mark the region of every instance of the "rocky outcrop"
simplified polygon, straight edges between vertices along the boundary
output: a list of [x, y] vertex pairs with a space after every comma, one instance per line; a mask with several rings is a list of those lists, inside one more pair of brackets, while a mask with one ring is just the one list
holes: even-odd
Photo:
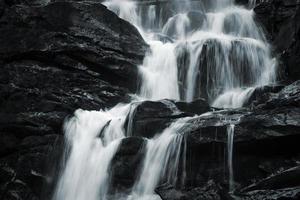
[[199, 99], [189, 103], [185, 102], [168, 100], [156, 101], [146, 101], [139, 103], [135, 106], [134, 110], [127, 122], [127, 124], [130, 123], [131, 124], [130, 131], [132, 132], [127, 134], [129, 135], [138, 136], [148, 138], [152, 138], [155, 134], [160, 133], [166, 128], [175, 120], [183, 117], [192, 116], [197, 114], [201, 114], [207, 112], [211, 110], [207, 102], [203, 99]]
[[[0, 1], [0, 91], [1, 95], [0, 102], [0, 199], [48, 199], [54, 179], [59, 171], [57, 167], [61, 153], [61, 149], [63, 141], [62, 126], [65, 118], [79, 108], [94, 110], [112, 106], [119, 102], [130, 100], [128, 94], [136, 90], [137, 65], [142, 62], [147, 46], [136, 29], [131, 25], [118, 17], [99, 3], [90, 1], [51, 2], [47, 1]], [[43, 191], [43, 184], [47, 190]]]
[[162, 185], [158, 187], [156, 191], [163, 200], [175, 200], [192, 199], [196, 199], [215, 200], [221, 200], [222, 198], [221, 199], [222, 194], [220, 192], [220, 187], [218, 187], [216, 183], [211, 180], [209, 181], [208, 181], [206, 185], [202, 187], [196, 187], [189, 191], [179, 191], [177, 190], [173, 187], [169, 185]]
[[109, 193], [113, 194], [117, 194], [120, 192], [124, 193], [125, 192], [130, 193], [132, 187], [133, 187], [135, 180], [137, 180], [141, 170], [142, 166], [142, 162], [145, 156], [145, 152], [146, 142], [143, 138], [139, 137], [130, 137], [122, 140], [119, 148], [112, 161], [111, 170], [111, 176], [112, 178], [110, 186], [110, 191]]
[[297, 0], [290, 0], [286, 1], [282, 0], [268, 0], [266, 1], [258, 1], [257, 0], [258, 4], [254, 10], [259, 21], [264, 27], [268, 36], [269, 40], [272, 41], [278, 55], [281, 59], [282, 63], [281, 62], [280, 73], [285, 76], [285, 79], [292, 80], [296, 80], [300, 79], [300, 67], [299, 69], [300, 61], [300, 23], [299, 25], [300, 17], [300, 2]]
[[[155, 102], [147, 101], [136, 105], [131, 120], [127, 119], [127, 128], [129, 121], [133, 122], [132, 128], [134, 137], [130, 137], [123, 140], [119, 149], [112, 162], [112, 178], [110, 194], [117, 199], [116, 194], [128, 194], [139, 174], [145, 154], [145, 147], [147, 140], [142, 138], [152, 138], [155, 134], [163, 131], [173, 121], [188, 116], [194, 116], [185, 125], [180, 134], [184, 134], [183, 145], [185, 150], [180, 159], [180, 171], [177, 175], [179, 181], [173, 186], [163, 178], [156, 190], [157, 194], [164, 200], [174, 199], [178, 200], [193, 199], [231, 199], [235, 196], [241, 199], [277, 199], [284, 198], [297, 199], [299, 195], [299, 172], [300, 152], [297, 144], [300, 137], [299, 80], [289, 86], [277, 88], [266, 88], [262, 90], [269, 94], [266, 101], [258, 101], [249, 108], [215, 111], [196, 116], [191, 111], [200, 111], [192, 104], [180, 103], [168, 100]], [[229, 189], [228, 148], [228, 130], [231, 125], [234, 125], [233, 153], [233, 165], [234, 195], [228, 193]], [[198, 102], [197, 106], [206, 104]], [[183, 169], [185, 173], [181, 173]]]
[[136, 87], [137, 72], [136, 65], [140, 64], [147, 47], [136, 29], [127, 22], [121, 20], [114, 14], [109, 11], [102, 5], [98, 3], [77, 2], [57, 2], [42, 6], [37, 7], [15, 6], [6, 9], [1, 19], [0, 23], [6, 25], [1, 27], [1, 39], [0, 58], [5, 63], [21, 60], [33, 60], [62, 67], [69, 70], [86, 71], [91, 71], [91, 74], [100, 76], [102, 80], [113, 82], [118, 85], [126, 86], [134, 91]]
[[245, 199], [267, 199], [269, 194], [274, 199], [278, 199], [287, 195], [296, 200], [299, 194], [298, 170], [299, 166], [300, 152], [297, 146], [300, 136], [300, 128], [299, 91], [300, 86], [298, 81], [269, 96], [268, 102], [259, 104], [251, 110], [247, 109], [243, 109], [219, 111], [193, 118], [186, 125], [184, 130], [186, 150], [186, 157], [181, 159], [186, 159], [186, 176], [184, 185], [180, 185], [172, 186], [165, 183], [157, 189], [163, 199], [171, 199], [173, 193], [175, 199], [188, 199], [189, 196], [197, 197], [201, 198], [201, 193], [196, 192], [202, 190], [207, 187], [207, 183], [213, 181], [216, 185], [207, 194], [217, 195], [210, 199], [232, 199], [227, 193], [229, 180], [227, 161], [228, 129], [231, 124], [235, 124], [234, 130], [233, 153], [233, 163], [235, 194]]

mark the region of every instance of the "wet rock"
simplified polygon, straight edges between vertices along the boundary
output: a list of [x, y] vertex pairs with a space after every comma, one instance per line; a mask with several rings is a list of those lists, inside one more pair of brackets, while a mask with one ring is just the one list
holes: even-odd
[[276, 190], [257, 190], [249, 192], [240, 196], [237, 195], [236, 197], [243, 200], [276, 200], [283, 199], [294, 200], [298, 200], [300, 197], [300, 188], [298, 187], [294, 188], [287, 188]]
[[[25, 197], [28, 199], [40, 199], [41, 196], [47, 194], [42, 192], [46, 185], [47, 190], [51, 190], [54, 182], [53, 178], [57, 176], [59, 160], [60, 156], [63, 138], [58, 135], [46, 135], [44, 136], [34, 136], [28, 137], [22, 140], [15, 151], [4, 157], [2, 156], [0, 160], [1, 180], [1, 198], [6, 199], [24, 199]], [[55, 155], [55, 159], [51, 158], [51, 155]], [[48, 194], [47, 198], [49, 198]]]
[[112, 161], [111, 168], [111, 173], [112, 179], [111, 181], [110, 192], [108, 193], [117, 194], [120, 192], [124, 193], [129, 192], [132, 187], [134, 183], [138, 178], [142, 166], [142, 162], [145, 156], [145, 146], [146, 144], [144, 139], [139, 137], [132, 137], [123, 139], [117, 152], [114, 157]]
[[[183, 133], [185, 135], [186, 157], [181, 158], [186, 160], [186, 179], [183, 187], [179, 187], [178, 191], [182, 191], [185, 187], [201, 187], [211, 179], [220, 184], [228, 191], [228, 170], [227, 161], [228, 129], [231, 124], [235, 124], [234, 130], [233, 151], [233, 159], [234, 179], [236, 188], [244, 187], [258, 181], [262, 180], [270, 175], [278, 172], [298, 165], [300, 158], [300, 152], [297, 143], [300, 138], [300, 112], [298, 102], [299, 94], [298, 89], [300, 88], [298, 82], [285, 87], [278, 92], [274, 92], [269, 101], [252, 110], [246, 109], [241, 109], [217, 111], [198, 116], [193, 118], [186, 123]], [[284, 187], [294, 187], [298, 185], [295, 173], [291, 176], [287, 173], [283, 173], [281, 179], [292, 185]]]
[[185, 116], [187, 115], [178, 110], [174, 103], [168, 100], [160, 101], [156, 102], [152, 101], [146, 101], [138, 104], [134, 112], [131, 117], [132, 125], [131, 129], [132, 131], [131, 135], [136, 136], [140, 136], [148, 138], [152, 138], [154, 135], [159, 133], [169, 125], [174, 119]]
[[266, 178], [242, 189], [238, 192], [243, 195], [236, 194], [242, 199], [299, 199], [300, 195], [299, 180], [299, 166], [293, 168], [285, 170]]
[[113, 13], [106, 9], [107, 8], [99, 3], [87, 2], [56, 2], [43, 6], [35, 7], [17, 6], [13, 6], [6, 10], [0, 21], [5, 26], [1, 26], [1, 38], [0, 59], [7, 63], [18, 60], [36, 60], [48, 64], [52, 64], [69, 70], [90, 71], [94, 74], [98, 74], [103, 80], [109, 81], [114, 84], [126, 86], [132, 90], [136, 89], [137, 70], [136, 65], [141, 63], [147, 46], [138, 32], [134, 27], [127, 22], [120, 19]]
[[272, 99], [272, 95], [274, 95], [280, 91], [285, 86], [281, 85], [265, 85], [267, 86], [258, 87], [253, 91], [251, 95], [246, 101], [243, 106], [250, 106], [252, 103], [252, 106], [258, 105], [264, 103], [270, 99], [271, 97]]
[[206, 112], [210, 110], [207, 102], [202, 99], [189, 103], [181, 102], [175, 102], [171, 100], [153, 101], [146, 101], [139, 103], [132, 114], [131, 118], [132, 124], [131, 130], [133, 131], [131, 135], [144, 137], [148, 138], [152, 138], [156, 134], [160, 133], [164, 129], [171, 123], [176, 119], [183, 117], [190, 116], [197, 114]]
[[167, 184], [159, 186], [156, 190], [156, 191], [162, 199], [163, 200], [182, 200], [197, 199], [214, 200], [218, 200], [222, 199], [221, 196], [221, 188], [218, 186], [212, 181], [208, 181], [206, 185], [202, 187], [192, 188], [194, 189], [184, 191], [180, 191], [176, 190], [173, 186]]
[[268, 1], [264, 1], [258, 4], [254, 10], [259, 21], [265, 28], [269, 36], [269, 40], [271, 40], [276, 48], [276, 52], [280, 55], [282, 63], [280, 69], [281, 74], [285, 75], [287, 80], [296, 80], [300, 79], [300, 72], [299, 68], [300, 60], [300, 56], [299, 52], [300, 46], [300, 27], [299, 23], [300, 17], [299, 1], [295, 0], [283, 1], [273, 0]]
[[[273, 173], [281, 167], [292, 167], [296, 165], [300, 153], [297, 147], [297, 142], [300, 138], [299, 109], [287, 109], [289, 108], [278, 111], [268, 112], [240, 113], [235, 116], [229, 113], [224, 113], [216, 116], [195, 118], [187, 125], [186, 140], [186, 177], [186, 185], [195, 187], [205, 183], [208, 179], [212, 178], [219, 183], [226, 183], [228, 170], [226, 163], [227, 147], [227, 136], [229, 124], [236, 124], [234, 130], [234, 148], [233, 153], [234, 157], [233, 162], [236, 182], [242, 185], [250, 184], [251, 178], [263, 178], [270, 173]], [[270, 171], [261, 170], [260, 164], [267, 161], [277, 168]]]
[[208, 103], [205, 99], [198, 99], [196, 100], [191, 102], [187, 102], [179, 101], [175, 102], [176, 107], [180, 110], [184, 112], [193, 114], [197, 114], [199, 115], [207, 112], [211, 110], [211, 109]]
[[288, 107], [294, 108], [292, 107], [299, 108], [300, 106], [300, 81], [297, 81], [285, 87], [278, 93], [270, 96], [268, 100], [260, 104], [256, 107], [257, 110], [262, 109], [272, 109]]
[[255, 190], [270, 190], [286, 188], [290, 188], [295, 187], [300, 185], [300, 168], [299, 166], [284, 171], [269, 177], [260, 181], [259, 182], [242, 189], [241, 188], [241, 192], [247, 192]]

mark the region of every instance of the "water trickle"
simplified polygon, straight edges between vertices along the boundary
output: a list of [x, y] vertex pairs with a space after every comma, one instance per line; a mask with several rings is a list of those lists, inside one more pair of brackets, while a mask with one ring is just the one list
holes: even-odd
[[227, 160], [228, 168], [229, 186], [229, 192], [233, 192], [234, 190], [234, 180], [233, 163], [233, 153], [234, 135], [234, 131], [235, 125], [232, 124], [227, 127]]

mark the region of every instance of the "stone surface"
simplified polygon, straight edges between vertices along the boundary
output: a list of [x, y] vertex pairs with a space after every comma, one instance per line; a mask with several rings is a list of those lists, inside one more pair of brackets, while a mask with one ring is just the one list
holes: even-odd
[[264, 27], [268, 36], [268, 38], [273, 44], [276, 49], [275, 51], [279, 56], [281, 61], [280, 72], [283, 79], [290, 80], [296, 80], [300, 79], [300, 67], [299, 69], [300, 61], [300, 23], [299, 25], [300, 17], [300, 11], [299, 7], [300, 3], [298, 0], [290, 0], [286, 1], [282, 0], [269, 0], [265, 1], [261, 1], [254, 10], [256, 14], [258, 20]]
[[212, 181], [208, 181], [206, 186], [194, 188], [193, 189], [184, 191], [178, 191], [174, 188], [171, 186], [166, 184], [164, 185], [159, 186], [156, 191], [163, 200], [183, 200], [196, 199], [215, 200], [221, 200], [220, 188]]
[[[279, 199], [285, 197], [297, 199], [299, 192], [299, 174], [300, 152], [297, 144], [300, 138], [300, 126], [299, 91], [300, 85], [296, 82], [283, 88], [272, 90], [265, 89], [273, 93], [267, 101], [250, 108], [216, 111], [195, 116], [186, 123], [182, 133], [184, 137], [183, 144], [186, 150], [179, 163], [186, 163], [184, 168], [180, 165], [180, 170], [185, 169], [185, 181], [181, 182], [183, 174], [179, 172], [178, 177], [179, 182], [175, 185], [171, 185], [163, 178], [156, 190], [163, 200], [174, 199], [182, 200], [191, 199], [232, 199], [235, 195], [242, 199]], [[165, 100], [161, 102], [145, 102], [137, 106], [133, 122], [137, 124], [134, 130], [138, 130], [134, 135], [139, 136], [127, 139], [127, 145], [121, 145], [121, 149], [116, 157], [113, 169], [118, 172], [113, 180], [119, 184], [116, 188], [126, 194], [130, 189], [141, 165], [143, 155], [142, 141], [140, 136], [151, 138], [157, 130], [161, 130], [171, 122], [179, 118], [192, 115], [175, 107], [172, 101]], [[233, 147], [233, 158], [234, 184], [235, 188], [233, 196], [228, 193], [229, 181], [227, 159], [228, 127], [235, 123]], [[161, 119], [153, 122], [156, 117]], [[136, 170], [128, 171], [132, 167]]]
[[[217, 186], [213, 191], [220, 196], [213, 198], [228, 199], [232, 199], [228, 193], [229, 179], [227, 161], [227, 140], [228, 128], [230, 124], [235, 124], [233, 147], [233, 163], [235, 194], [242, 199], [279, 199], [285, 197], [291, 197], [291, 199], [297, 199], [299, 192], [299, 173], [300, 151], [297, 144], [300, 138], [300, 125], [299, 94], [299, 83], [297, 82], [285, 87], [278, 92], [274, 92], [266, 102], [260, 104], [252, 109], [242, 109], [218, 111], [195, 117], [186, 124], [184, 129], [186, 150], [186, 156], [180, 159], [185, 159], [186, 167], [186, 178], [184, 184], [173, 186], [166, 183], [163, 187], [159, 187], [157, 191], [163, 199], [172, 199], [172, 194], [175, 199], [193, 199], [200, 195], [197, 191], [204, 187], [212, 180]], [[189, 193], [193, 198], [188, 198]]]
[[207, 102], [203, 99], [200, 99], [193, 102], [188, 103], [179, 101], [175, 102], [171, 100], [153, 101], [146, 101], [137, 104], [134, 112], [131, 117], [132, 123], [132, 132], [130, 135], [136, 136], [140, 136], [148, 138], [152, 138], [156, 134], [161, 133], [171, 123], [175, 120], [179, 118], [188, 116], [192, 116], [196, 114], [201, 114], [209, 111], [210, 108]]
[[145, 156], [145, 152], [146, 142], [143, 138], [139, 137], [132, 137], [123, 139], [119, 148], [112, 161], [111, 169], [112, 177], [110, 188], [110, 193], [116, 194], [120, 192], [124, 193], [125, 192], [129, 193], [135, 181], [138, 177], [140, 173], [140, 170], [142, 166], [142, 162]]

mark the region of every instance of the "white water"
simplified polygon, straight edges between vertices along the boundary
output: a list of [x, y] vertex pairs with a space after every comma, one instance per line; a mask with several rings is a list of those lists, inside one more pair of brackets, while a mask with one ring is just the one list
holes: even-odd
[[251, 87], [244, 90], [240, 88], [234, 89], [218, 96], [216, 100], [214, 101], [213, 106], [216, 107], [235, 108], [242, 107], [244, 102], [249, 98], [255, 89]]
[[[145, 98], [155, 100], [166, 98], [180, 100], [191, 101], [200, 97], [206, 97], [212, 106], [219, 107], [234, 108], [241, 107], [246, 98], [240, 98], [253, 88], [269, 84], [275, 82], [276, 78], [276, 59], [271, 57], [270, 48], [261, 29], [257, 25], [254, 20], [254, 12], [245, 8], [233, 6], [233, 0], [211, 1], [205, 6], [198, 3], [186, 1], [180, 4], [181, 0], [172, 2], [172, 9], [176, 9], [174, 15], [170, 15], [163, 23], [161, 19], [155, 19], [160, 14], [155, 12], [156, 8], [153, 4], [146, 10], [146, 14], [142, 14], [138, 6], [129, 1], [112, 0], [106, 3], [107, 7], [119, 14], [119, 16], [131, 22], [136, 26], [150, 46], [151, 51], [144, 61], [143, 65], [139, 67], [142, 80], [142, 86], [140, 90], [140, 95]], [[164, 43], [156, 40], [157, 33], [167, 36], [175, 42]], [[188, 54], [188, 58], [183, 64], [179, 64], [178, 60], [182, 51]], [[254, 2], [250, 1], [251, 6], [254, 6]], [[157, 27], [152, 31], [151, 27]], [[160, 23], [155, 26], [156, 21]], [[252, 94], [248, 93], [247, 98]]]
[[228, 165], [229, 183], [229, 192], [233, 192], [234, 190], [234, 182], [233, 165], [233, 151], [234, 131], [235, 125], [231, 124], [227, 127], [227, 155]]
[[150, 43], [152, 48], [152, 53], [144, 59], [144, 63], [140, 68], [140, 75], [142, 79], [142, 82], [140, 91], [140, 95], [147, 99], [156, 100], [167, 98], [172, 99], [179, 99], [179, 91], [177, 81], [178, 83], [177, 74], [177, 69], [173, 67], [178, 65], [177, 64], [176, 58], [174, 53], [175, 49], [174, 45], [170, 43], [164, 44], [158, 41]]
[[77, 110], [75, 113], [73, 118], [66, 122], [64, 127], [65, 131], [65, 135], [68, 147], [65, 153], [69, 156], [57, 186], [53, 199], [56, 200], [83, 200], [87, 198], [90, 200], [97, 200], [106, 198], [107, 187], [109, 186], [108, 179], [108, 169], [111, 161], [119, 145], [121, 138], [125, 137], [124, 123], [130, 110], [130, 105], [123, 105], [121, 104], [108, 111], [89, 111]]
[[[143, 64], [138, 68], [142, 82], [138, 92], [139, 98], [151, 100], [171, 99], [191, 101], [200, 97], [206, 97], [212, 106], [224, 108], [240, 108], [249, 97], [256, 87], [272, 83], [276, 80], [276, 59], [271, 57], [270, 48], [262, 32], [253, 19], [254, 15], [252, 10], [234, 6], [233, 0], [220, 0], [210, 1], [205, 5], [188, 1], [172, 1], [172, 12], [167, 12], [168, 7], [162, 7], [157, 14], [157, 8], [153, 5], [141, 9], [134, 1], [124, 0], [111, 0], [103, 3], [111, 10], [137, 27], [145, 41], [149, 44], [151, 51], [146, 55]], [[65, 133], [68, 146], [66, 151], [67, 159], [52, 200], [105, 200], [109, 183], [109, 171], [110, 163], [119, 146], [121, 139], [132, 135], [131, 116], [134, 110], [135, 103], [124, 105], [118, 105], [110, 110], [104, 111], [76, 111], [75, 116], [65, 123]], [[184, 120], [179, 120], [152, 139], [148, 140], [146, 150], [146, 155], [142, 171], [134, 186], [133, 190], [128, 199], [133, 200], [160, 199], [155, 194], [154, 190], [162, 177], [167, 178], [169, 183], [175, 184], [183, 137], [178, 133], [184, 124]], [[234, 125], [228, 127], [228, 164], [230, 180], [230, 191], [233, 191], [233, 177], [232, 156]], [[124, 124], [127, 118], [129, 122], [125, 131]], [[157, 40], [162, 37], [166, 38], [163, 42]], [[167, 165], [171, 161], [173, 165]]]

